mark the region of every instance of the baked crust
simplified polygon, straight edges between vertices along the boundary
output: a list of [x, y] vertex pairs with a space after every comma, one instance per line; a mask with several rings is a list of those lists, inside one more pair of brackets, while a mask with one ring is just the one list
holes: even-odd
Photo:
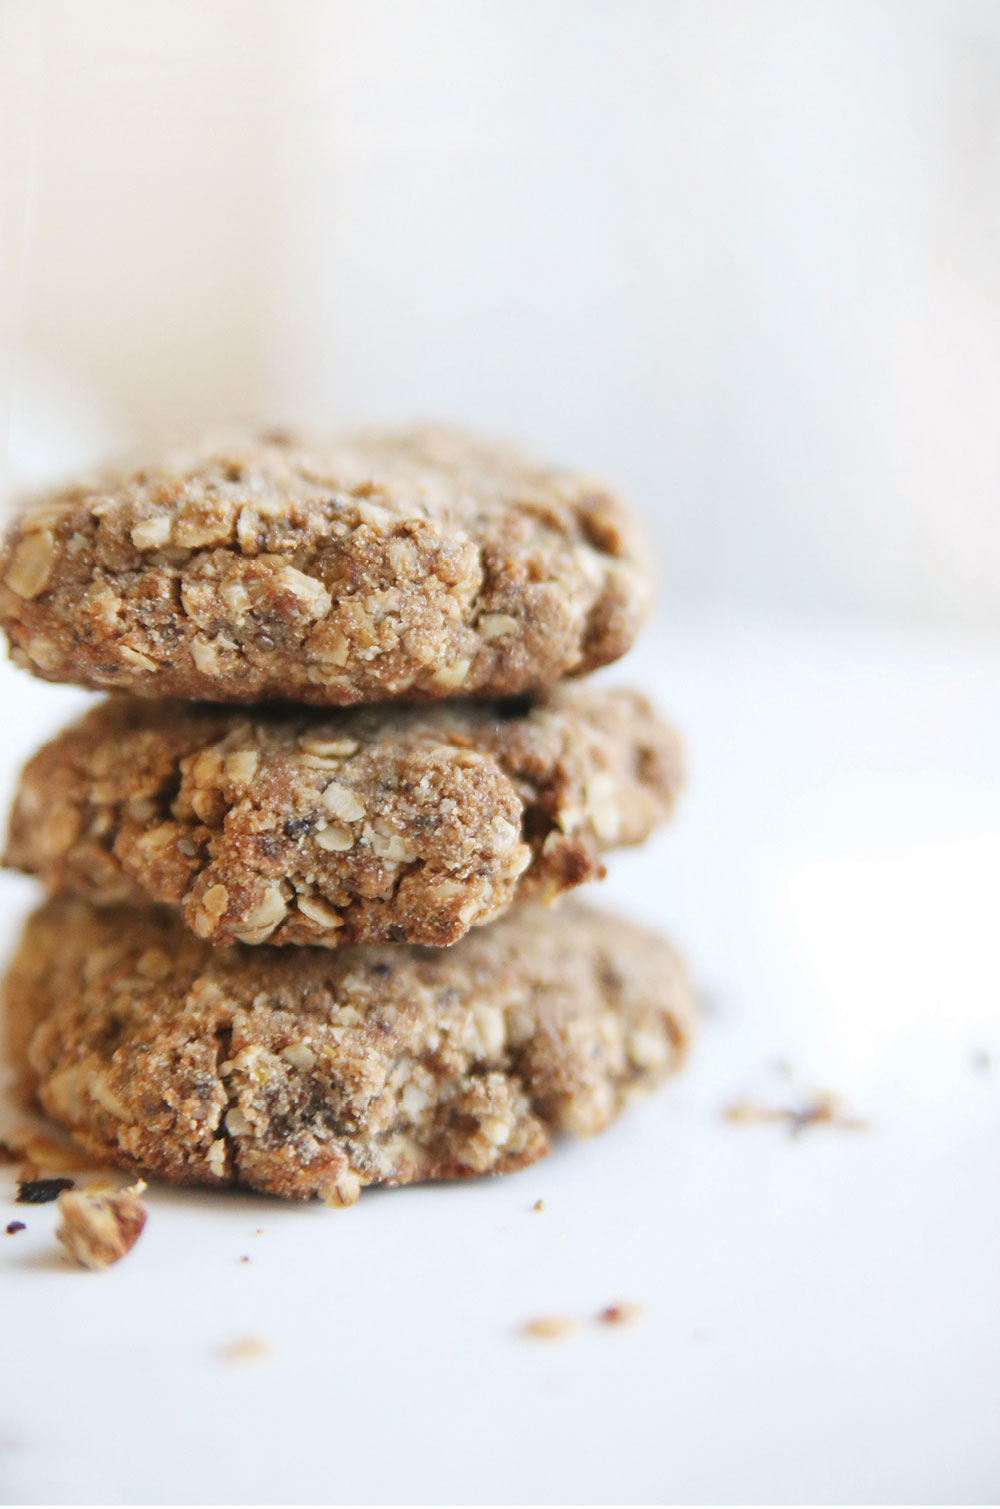
[[226, 702], [285, 700], [321, 705], [522, 694], [589, 671], [624, 654], [642, 621], [647, 595], [643, 553], [622, 502], [590, 478], [542, 466], [507, 447], [446, 429], [359, 435], [310, 448], [278, 435], [214, 447], [56, 493], [27, 507], [9, 529], [0, 558], [0, 617], [17, 663], [42, 678], [150, 696]]
[[53, 892], [73, 892], [97, 902], [164, 903], [179, 906], [189, 927], [214, 943], [324, 944], [399, 941], [445, 946], [529, 896], [545, 900], [603, 873], [602, 854], [612, 847], [640, 843], [669, 814], [681, 782], [681, 741], [637, 692], [562, 688], [537, 704], [468, 702], [321, 713], [262, 712], [124, 698], [109, 698], [35, 755], [23, 772], [11, 816], [5, 863], [39, 876]]
[[78, 899], [49, 901], [29, 919], [4, 986], [8, 1053], [42, 1107], [99, 1158], [178, 1184], [239, 1185], [290, 1198], [322, 1197], [332, 1204], [349, 1204], [364, 1185], [464, 1177], [521, 1168], [548, 1153], [553, 1132], [589, 1135], [604, 1128], [636, 1093], [650, 1088], [683, 1061], [695, 1016], [684, 968], [669, 944], [643, 928], [572, 903], [551, 910], [529, 907], [443, 951], [399, 946], [340, 950], [211, 948], [165, 910], [97, 909]]

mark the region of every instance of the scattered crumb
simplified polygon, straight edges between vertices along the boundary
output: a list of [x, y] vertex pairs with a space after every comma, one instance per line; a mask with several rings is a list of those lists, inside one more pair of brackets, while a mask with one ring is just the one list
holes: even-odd
[[41, 1204], [53, 1202], [64, 1193], [73, 1189], [74, 1181], [68, 1178], [34, 1178], [19, 1180], [15, 1199], [16, 1203], [31, 1204]]
[[237, 1362], [260, 1361], [270, 1356], [271, 1348], [260, 1339], [248, 1337], [236, 1340], [221, 1348], [218, 1355], [221, 1360]]
[[11, 1235], [15, 1234], [26, 1229], [25, 1223], [17, 1220], [13, 1220], [5, 1227], [6, 1234]]
[[866, 1119], [840, 1111], [841, 1100], [830, 1092], [818, 1092], [797, 1105], [767, 1106], [747, 1101], [734, 1102], [722, 1111], [723, 1119], [733, 1124], [767, 1123], [784, 1123], [792, 1137], [797, 1136], [810, 1127], [818, 1125], [828, 1125], [838, 1129], [857, 1131], [870, 1130], [870, 1124]]
[[546, 1208], [545, 1203], [543, 1199], [539, 1199], [532, 1205], [532, 1210], [536, 1212], [544, 1212]]
[[7, 1455], [18, 1454], [26, 1449], [27, 1444], [23, 1438], [0, 1426], [0, 1454]]
[[[540, 1316], [525, 1322], [520, 1329], [522, 1335], [535, 1339], [551, 1340], [563, 1338], [579, 1328], [580, 1322], [574, 1316]], [[642, 1306], [630, 1303], [618, 1302], [605, 1307], [593, 1318], [597, 1324], [612, 1326], [628, 1325], [637, 1320], [643, 1313]]]
[[264, 1235], [264, 1228], [259, 1228], [255, 1230], [255, 1235]]
[[636, 1304], [628, 1303], [618, 1303], [607, 1306], [599, 1312], [597, 1319], [599, 1323], [606, 1325], [625, 1325], [630, 1324], [639, 1319], [643, 1312], [642, 1307]]
[[248, 1255], [241, 1255], [238, 1260], [242, 1264], [249, 1264], [251, 1260]]
[[140, 1199], [146, 1185], [141, 1181], [135, 1185], [113, 1193], [80, 1192], [59, 1194], [59, 1206], [61, 1221], [55, 1234], [72, 1258], [89, 1270], [100, 1270], [118, 1261], [131, 1250], [143, 1230], [146, 1220], [146, 1211]]
[[992, 1068], [992, 1057], [988, 1051], [981, 1049], [972, 1054], [970, 1064], [973, 1070], [978, 1073], [989, 1073]]
[[521, 1328], [522, 1334], [533, 1339], [561, 1339], [577, 1329], [578, 1323], [575, 1319], [565, 1316], [540, 1317], [527, 1321]]

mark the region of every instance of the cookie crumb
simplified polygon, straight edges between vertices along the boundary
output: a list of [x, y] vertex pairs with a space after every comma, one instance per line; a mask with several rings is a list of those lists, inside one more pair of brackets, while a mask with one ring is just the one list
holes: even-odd
[[249, 1264], [251, 1260], [248, 1255], [241, 1255], [238, 1260], [242, 1264]]
[[26, 1229], [25, 1223], [17, 1220], [13, 1220], [6, 1225], [6, 1234], [11, 1235], [15, 1234]]
[[546, 1208], [545, 1203], [543, 1199], [539, 1199], [532, 1205], [532, 1210], [536, 1212], [544, 1212]]
[[566, 1316], [549, 1316], [535, 1318], [525, 1322], [521, 1329], [523, 1335], [530, 1338], [550, 1340], [563, 1338], [577, 1329], [578, 1323], [574, 1318]]
[[53, 1202], [66, 1192], [74, 1189], [74, 1180], [67, 1178], [33, 1178], [19, 1180], [15, 1199], [16, 1203], [31, 1204], [41, 1204]]
[[257, 1338], [247, 1337], [238, 1339], [221, 1348], [218, 1354], [220, 1360], [236, 1362], [261, 1361], [269, 1357], [271, 1353], [270, 1347], [264, 1342]]
[[599, 1312], [597, 1318], [600, 1324], [617, 1326], [631, 1324], [641, 1316], [643, 1312], [642, 1307], [632, 1303], [618, 1303], [607, 1306]]
[[842, 1130], [861, 1131], [870, 1130], [870, 1123], [864, 1118], [842, 1112], [840, 1097], [828, 1092], [817, 1092], [797, 1105], [767, 1106], [748, 1101], [735, 1102], [724, 1108], [722, 1114], [723, 1120], [735, 1124], [783, 1123], [793, 1138], [813, 1126], [826, 1125]]
[[992, 1058], [989, 1052], [983, 1049], [981, 1049], [972, 1054], [970, 1061], [970, 1065], [973, 1070], [978, 1073], [989, 1073], [992, 1068]]
[[59, 1197], [60, 1222], [54, 1234], [75, 1261], [89, 1270], [98, 1271], [118, 1261], [133, 1248], [145, 1225], [147, 1215], [140, 1199], [146, 1185], [140, 1180], [136, 1185], [128, 1187], [116, 1193], [96, 1193], [92, 1192], [62, 1193]]

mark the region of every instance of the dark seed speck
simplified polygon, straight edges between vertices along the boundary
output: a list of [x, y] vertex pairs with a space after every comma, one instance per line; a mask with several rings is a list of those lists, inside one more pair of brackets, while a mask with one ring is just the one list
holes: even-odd
[[48, 1178], [28, 1181], [19, 1181], [17, 1188], [16, 1203], [33, 1204], [49, 1203], [56, 1200], [61, 1193], [74, 1187], [74, 1180], [66, 1178]]

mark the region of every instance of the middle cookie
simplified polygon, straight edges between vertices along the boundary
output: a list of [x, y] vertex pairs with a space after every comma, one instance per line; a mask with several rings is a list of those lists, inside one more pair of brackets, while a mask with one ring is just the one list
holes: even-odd
[[462, 703], [317, 714], [111, 698], [44, 747], [25, 767], [12, 812], [5, 863], [39, 876], [53, 891], [70, 891], [100, 904], [145, 898], [179, 906], [193, 931], [212, 942], [338, 945], [392, 941], [446, 946], [524, 898], [547, 899], [603, 873], [601, 854], [614, 847], [641, 843], [669, 814], [681, 783], [681, 742], [641, 695], [618, 689], [587, 691], [560, 689], [538, 702]]

